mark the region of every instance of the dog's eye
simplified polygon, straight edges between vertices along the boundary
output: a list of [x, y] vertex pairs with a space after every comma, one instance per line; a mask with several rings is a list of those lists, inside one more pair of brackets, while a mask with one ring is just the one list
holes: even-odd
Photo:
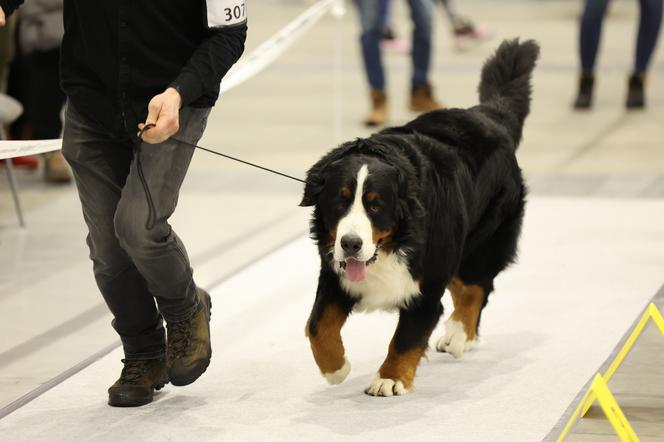
[[342, 201], [336, 204], [337, 211], [344, 211], [346, 209], [347, 203], [344, 201]]
[[370, 212], [374, 214], [378, 214], [380, 211], [380, 206], [376, 205], [370, 205], [368, 208]]

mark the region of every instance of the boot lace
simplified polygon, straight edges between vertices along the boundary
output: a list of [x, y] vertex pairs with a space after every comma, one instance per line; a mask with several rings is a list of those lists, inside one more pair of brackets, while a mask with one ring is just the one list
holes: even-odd
[[120, 381], [121, 384], [137, 384], [140, 379], [144, 376], [148, 369], [148, 362], [139, 360], [124, 360], [123, 358], [124, 367], [121, 374]]
[[169, 357], [172, 359], [177, 359], [186, 356], [191, 340], [191, 320], [186, 320], [184, 321], [176, 322], [168, 325], [168, 341]]

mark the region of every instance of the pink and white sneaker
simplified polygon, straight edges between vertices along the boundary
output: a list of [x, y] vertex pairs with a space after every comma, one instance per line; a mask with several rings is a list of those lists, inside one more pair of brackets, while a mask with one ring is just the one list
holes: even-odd
[[472, 49], [489, 40], [495, 35], [488, 27], [481, 25], [475, 25], [470, 21], [466, 19], [459, 19], [454, 25], [453, 35], [454, 37], [454, 49], [460, 52], [466, 51]]

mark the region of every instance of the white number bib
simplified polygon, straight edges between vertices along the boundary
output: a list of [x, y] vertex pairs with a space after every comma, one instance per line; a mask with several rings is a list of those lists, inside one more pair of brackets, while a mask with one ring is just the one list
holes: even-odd
[[247, 17], [246, 10], [246, 0], [206, 0], [207, 18], [209, 28], [230, 26], [243, 23], [245, 22]]

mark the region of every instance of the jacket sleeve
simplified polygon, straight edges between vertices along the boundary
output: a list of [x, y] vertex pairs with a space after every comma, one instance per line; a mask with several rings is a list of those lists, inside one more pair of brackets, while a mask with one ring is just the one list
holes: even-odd
[[3, 11], [7, 17], [8, 16], [11, 15], [23, 2], [23, 0], [0, 0], [0, 7], [2, 7]]
[[208, 36], [201, 44], [177, 77], [170, 85], [180, 92], [183, 107], [193, 102], [206, 92], [212, 90], [219, 85], [222, 79], [243, 53], [247, 32], [246, 23], [235, 27], [213, 28], [208, 31]]

